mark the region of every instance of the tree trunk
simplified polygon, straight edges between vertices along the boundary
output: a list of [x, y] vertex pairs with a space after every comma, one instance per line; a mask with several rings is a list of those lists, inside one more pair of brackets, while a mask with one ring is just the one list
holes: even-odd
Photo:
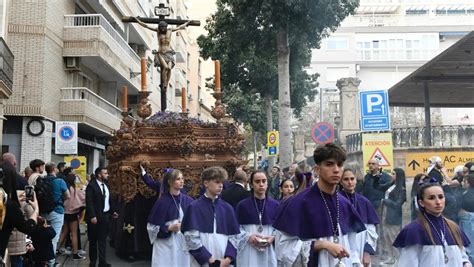
[[[267, 132], [273, 131], [273, 123], [272, 104], [272, 98], [271, 93], [270, 93], [272, 88], [270, 88], [270, 91], [265, 94], [264, 98], [266, 117], [266, 124]], [[267, 155], [268, 159], [268, 169], [267, 171], [269, 174], [272, 168], [275, 164], [275, 157], [268, 157]]]
[[257, 170], [257, 139], [257, 135], [256, 131], [252, 128], [253, 145], [253, 152], [254, 156], [253, 163], [254, 169]]
[[279, 29], [277, 36], [278, 83], [279, 91], [279, 107], [278, 111], [279, 117], [279, 144], [280, 152], [279, 150], [280, 166], [282, 169], [290, 166], [292, 162], [293, 154], [291, 143], [292, 136], [291, 135], [290, 123], [292, 111], [291, 110], [289, 75], [289, 60], [290, 50], [288, 42], [288, 26]]

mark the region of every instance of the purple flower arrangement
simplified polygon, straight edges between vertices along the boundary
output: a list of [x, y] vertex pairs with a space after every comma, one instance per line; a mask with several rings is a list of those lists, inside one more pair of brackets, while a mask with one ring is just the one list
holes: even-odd
[[160, 128], [173, 126], [177, 126], [187, 122], [191, 125], [206, 128], [210, 128], [217, 127], [216, 123], [202, 121], [201, 119], [183, 116], [181, 113], [171, 112], [167, 112], [159, 111], [147, 119], [146, 123], [151, 126]]

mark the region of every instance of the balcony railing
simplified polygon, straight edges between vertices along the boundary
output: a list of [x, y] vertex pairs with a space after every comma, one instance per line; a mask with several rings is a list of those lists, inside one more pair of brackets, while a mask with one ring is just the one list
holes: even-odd
[[87, 88], [83, 87], [72, 87], [68, 88], [61, 88], [61, 99], [66, 100], [85, 100], [91, 103], [118, 118], [121, 118], [121, 110], [117, 107], [95, 93]]
[[13, 54], [8, 47], [3, 38], [0, 37], [0, 78], [6, 85], [10, 90], [12, 89], [13, 77], [13, 72], [14, 56]]
[[136, 53], [123, 38], [112, 26], [105, 18], [102, 14], [86, 14], [82, 15], [65, 15], [65, 27], [78, 27], [76, 28], [85, 27], [100, 27], [104, 29], [116, 42], [127, 54], [131, 59], [139, 63], [140, 59]]
[[[451, 147], [474, 146], [474, 125], [448, 125], [444, 126], [433, 126], [431, 129], [431, 138], [433, 147]], [[428, 147], [425, 145], [426, 127], [411, 127], [409, 128], [401, 128], [393, 129], [392, 134], [393, 147], [396, 148], [409, 147], [413, 148], [418, 147]], [[346, 147], [348, 152], [362, 151], [362, 132], [346, 136]]]

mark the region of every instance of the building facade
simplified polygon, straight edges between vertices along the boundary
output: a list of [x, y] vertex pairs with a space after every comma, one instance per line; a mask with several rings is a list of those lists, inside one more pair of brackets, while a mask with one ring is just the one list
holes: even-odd
[[[459, 1], [411, 0], [361, 0], [356, 14], [345, 19], [339, 29], [321, 42], [321, 48], [313, 52], [311, 71], [321, 74], [319, 81], [321, 88], [336, 88], [336, 80], [345, 77], [356, 77], [360, 79], [360, 90], [386, 90], [463, 37], [467, 33], [474, 30], [474, 5]], [[471, 118], [470, 123], [474, 123], [474, 113], [472, 109], [447, 109], [432, 108], [432, 124], [457, 124], [461, 122], [466, 123], [466, 116]], [[424, 122], [423, 109], [411, 108], [392, 107], [392, 127], [418, 126]], [[328, 102], [324, 108], [335, 110]]]
[[[9, 100], [5, 102], [5, 127], [3, 139], [3, 149], [17, 155], [20, 168], [24, 168], [32, 159], [39, 158], [45, 161], [63, 161], [63, 155], [56, 155], [54, 149], [55, 121], [78, 121], [78, 155], [87, 157], [87, 168], [89, 173], [97, 166], [106, 164], [105, 151], [107, 140], [120, 125], [123, 108], [123, 86], [128, 86], [128, 100], [131, 116], [138, 118], [135, 113], [138, 93], [141, 89], [140, 72], [140, 58], [145, 57], [147, 64], [147, 80], [148, 90], [152, 92], [149, 98], [154, 112], [160, 111], [159, 74], [153, 63], [152, 50], [158, 49], [156, 33], [135, 23], [122, 23], [122, 16], [155, 17], [154, 8], [162, 1], [154, 0], [141, 0], [135, 1], [119, 0], [105, 1], [85, 0], [69, 1], [47, 0], [14, 0], [8, 7], [9, 20], [6, 28], [9, 36], [9, 45], [15, 57], [15, 71], [13, 79], [13, 93]], [[167, 105], [169, 110], [181, 112], [181, 88], [189, 87], [188, 66], [188, 42], [187, 29], [173, 34], [171, 44], [176, 53], [175, 58], [176, 63], [167, 92]], [[188, 8], [183, 0], [168, 0], [164, 4], [170, 8], [170, 18], [186, 19]]]
[[[7, 11], [9, 3], [9, 1], [5, 0], [1, 0], [0, 3], [0, 143], [3, 135], [3, 128], [5, 118], [4, 115], [4, 109], [5, 101], [11, 96], [13, 87], [13, 77], [14, 57], [12, 52], [9, 48], [7, 44], [7, 33], [6, 29], [8, 20], [8, 15]], [[2, 152], [6, 152], [7, 148], [2, 144]]]

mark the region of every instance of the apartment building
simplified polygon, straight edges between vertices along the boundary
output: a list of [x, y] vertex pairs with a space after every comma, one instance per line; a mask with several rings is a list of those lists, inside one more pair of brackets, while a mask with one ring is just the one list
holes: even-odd
[[[154, 8], [162, 1], [154, 0], [115, 0], [107, 1], [85, 0], [68, 1], [62, 0], [14, 0], [8, 7], [9, 20], [7, 27], [10, 48], [15, 56], [15, 70], [13, 78], [13, 93], [5, 105], [5, 123], [2, 148], [16, 155], [22, 169], [34, 158], [40, 158], [46, 161], [62, 161], [64, 155], [56, 155], [54, 149], [55, 121], [78, 121], [78, 155], [86, 156], [89, 173], [98, 165], [106, 164], [105, 153], [106, 143], [112, 132], [120, 126], [123, 94], [122, 87], [128, 86], [129, 107], [134, 115], [140, 84], [140, 58], [145, 56], [147, 64], [148, 90], [153, 92], [149, 97], [154, 112], [160, 111], [159, 74], [153, 66], [153, 57], [152, 50], [158, 48], [156, 33], [133, 23], [122, 23], [122, 16], [154, 17]], [[168, 110], [181, 112], [179, 91], [188, 84], [187, 71], [187, 39], [186, 30], [173, 34], [171, 45], [176, 52], [176, 64], [167, 92]], [[164, 2], [170, 9], [170, 18], [186, 18], [187, 9], [184, 0], [169, 0]]]
[[[7, 6], [8, 8], [9, 1], [5, 0], [0, 0], [0, 143], [2, 139], [3, 127], [3, 121], [5, 120], [4, 113], [4, 105], [6, 100], [10, 97], [12, 93], [13, 73], [13, 64], [14, 59], [13, 54], [9, 48], [6, 42], [7, 38], [6, 31], [6, 27], [8, 19]], [[2, 154], [7, 148], [2, 146]]]
[[[470, 1], [405, 0], [361, 0], [356, 14], [345, 19], [340, 28], [322, 41], [321, 48], [313, 52], [311, 70], [320, 74], [319, 82], [321, 88], [336, 88], [335, 84], [338, 79], [344, 77], [358, 77], [361, 81], [359, 90], [373, 90], [388, 89], [402, 79], [460, 39], [466, 34], [474, 29], [474, 2]], [[423, 109], [394, 107], [392, 113], [394, 126], [415, 126], [419, 123], [423, 123]], [[434, 108], [432, 112], [435, 119], [434, 123], [457, 124], [467, 114], [474, 118], [473, 109], [452, 109], [448, 111], [444, 109]], [[420, 114], [419, 119], [412, 114]]]

